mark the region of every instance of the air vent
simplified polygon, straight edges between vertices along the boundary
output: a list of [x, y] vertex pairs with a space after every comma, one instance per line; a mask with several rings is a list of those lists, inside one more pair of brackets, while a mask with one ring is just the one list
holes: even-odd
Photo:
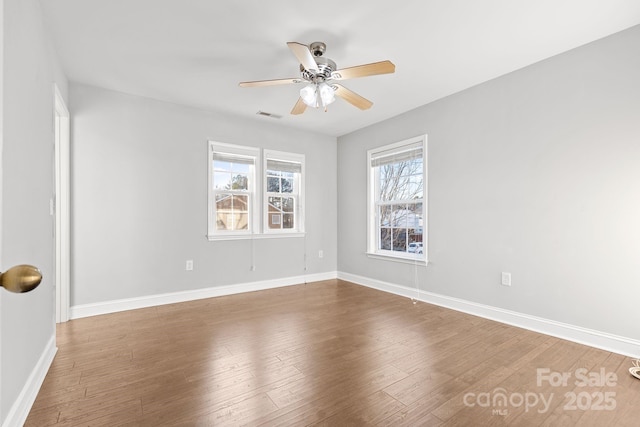
[[270, 113], [262, 111], [259, 111], [255, 114], [259, 115], [276, 119], [279, 119], [283, 116], [279, 115]]

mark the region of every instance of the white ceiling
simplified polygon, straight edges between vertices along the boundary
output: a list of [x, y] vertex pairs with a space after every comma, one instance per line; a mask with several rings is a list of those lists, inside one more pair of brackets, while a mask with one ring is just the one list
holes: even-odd
[[[321, 2], [245, 0], [41, 0], [45, 18], [64, 69], [71, 81], [209, 110], [229, 112], [249, 119], [270, 122], [335, 136], [342, 135], [640, 23], [640, 0], [415, 0], [386, 1], [358, 0], [325, 0]], [[300, 85], [238, 88], [239, 81], [299, 77], [297, 61], [286, 45], [289, 40], [304, 43], [323, 41], [328, 45], [325, 55], [342, 68], [389, 59], [396, 65], [396, 73], [343, 81], [343, 85], [375, 103], [371, 109], [362, 111], [339, 99], [327, 111], [308, 109], [302, 116], [291, 116], [289, 112], [297, 100]], [[258, 110], [281, 115], [281, 119], [256, 116]]]

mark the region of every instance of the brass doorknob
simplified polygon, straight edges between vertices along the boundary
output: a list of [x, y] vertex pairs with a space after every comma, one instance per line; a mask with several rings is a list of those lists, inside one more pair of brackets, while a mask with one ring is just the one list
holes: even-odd
[[17, 293], [21, 293], [28, 292], [36, 288], [41, 283], [42, 275], [39, 269], [30, 265], [17, 265], [2, 273], [0, 273], [0, 286], [4, 287], [6, 290]]

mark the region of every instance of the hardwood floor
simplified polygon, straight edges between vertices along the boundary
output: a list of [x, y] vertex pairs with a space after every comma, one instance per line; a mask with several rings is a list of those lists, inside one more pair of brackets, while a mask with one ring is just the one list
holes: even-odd
[[[59, 350], [25, 425], [30, 426], [67, 425], [73, 426], [300, 425], [345, 426], [350, 425], [413, 426], [499, 425], [536, 426], [578, 425], [582, 426], [639, 425], [640, 382], [629, 375], [630, 358], [434, 306], [337, 280], [327, 281], [73, 320], [57, 327], [57, 342]], [[575, 385], [584, 377], [592, 378], [590, 386]], [[565, 372], [572, 376], [564, 383], [560, 378]]]

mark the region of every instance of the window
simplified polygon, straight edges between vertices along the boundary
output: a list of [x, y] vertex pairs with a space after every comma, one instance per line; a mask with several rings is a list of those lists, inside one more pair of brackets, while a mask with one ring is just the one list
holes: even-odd
[[209, 181], [209, 207], [208, 234], [209, 238], [230, 238], [234, 236], [239, 237], [253, 233], [256, 229], [256, 224], [254, 212], [256, 203], [255, 189], [259, 188], [256, 184], [256, 166], [259, 156], [259, 149], [210, 142]]
[[411, 260], [426, 260], [427, 247], [426, 222], [426, 135], [408, 140], [374, 149], [368, 151], [369, 180], [368, 181], [369, 207], [368, 254], [378, 255]]
[[304, 155], [267, 150], [261, 155], [261, 149], [209, 141], [209, 155], [208, 236], [209, 240], [269, 237], [295, 237], [304, 233]]
[[288, 153], [264, 150], [265, 164], [264, 227], [265, 233], [280, 232], [300, 232], [304, 231], [303, 199], [303, 180], [304, 156]]

